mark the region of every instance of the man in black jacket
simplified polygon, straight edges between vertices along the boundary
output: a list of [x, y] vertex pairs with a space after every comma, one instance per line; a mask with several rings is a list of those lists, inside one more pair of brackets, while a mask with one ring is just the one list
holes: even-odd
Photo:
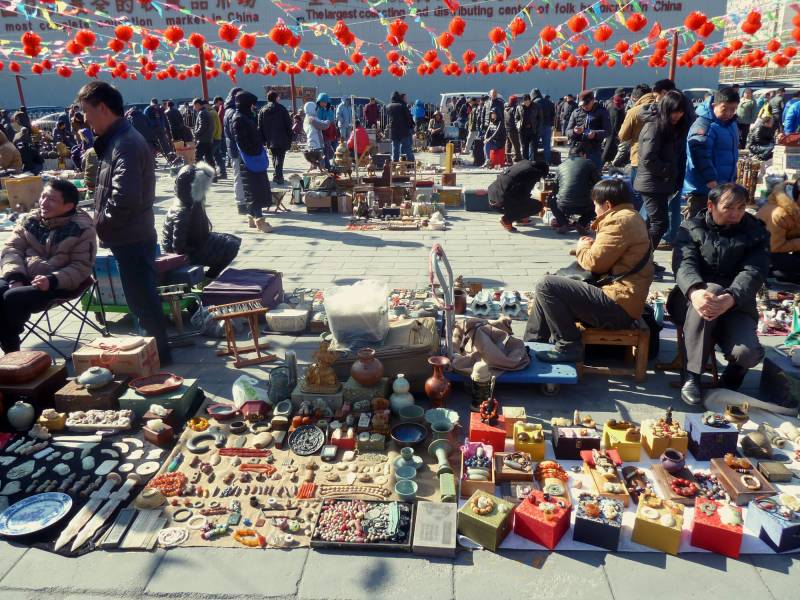
[[133, 106], [125, 113], [125, 117], [132, 126], [143, 138], [151, 148], [152, 152], [155, 153], [156, 149], [156, 137], [154, 132], [150, 126], [149, 122], [141, 110], [137, 106]]
[[611, 127], [608, 113], [595, 99], [592, 91], [582, 91], [579, 97], [579, 108], [572, 113], [567, 128], [571, 146], [582, 141], [586, 142], [588, 158], [594, 162], [598, 170], [602, 169], [601, 151], [603, 140], [609, 135]]
[[242, 89], [234, 86], [229, 92], [225, 100], [225, 109], [223, 121], [223, 138], [226, 144], [227, 152], [229, 158], [231, 162], [233, 173], [234, 195], [237, 205], [237, 209], [238, 213], [244, 215], [248, 214], [244, 193], [241, 169], [241, 158], [235, 140], [231, 126], [231, 122], [236, 109], [235, 98]]
[[503, 228], [510, 232], [518, 232], [513, 225], [514, 222], [522, 222], [541, 210], [543, 204], [531, 197], [531, 193], [536, 183], [548, 173], [548, 166], [543, 163], [537, 163], [527, 160], [521, 160], [503, 171], [488, 188], [489, 204], [503, 214], [500, 221]]
[[550, 164], [551, 157], [552, 132], [555, 119], [555, 107], [548, 95], [543, 97], [539, 89], [534, 88], [531, 93], [532, 100], [539, 110], [541, 117], [541, 124], [539, 130], [539, 139], [543, 147], [544, 159], [546, 163]]
[[558, 115], [558, 121], [560, 129], [562, 135], [566, 135], [566, 131], [569, 120], [572, 114], [578, 107], [575, 97], [571, 94], [566, 95], [565, 102], [564, 102]]
[[674, 243], [673, 266], [677, 284], [668, 297], [668, 309], [678, 325], [683, 325], [686, 362], [686, 377], [680, 397], [689, 405], [702, 404], [701, 374], [707, 357], [713, 350], [713, 341], [720, 347], [728, 362], [720, 380], [721, 387], [735, 390], [739, 388], [748, 370], [762, 361], [764, 351], [759, 342], [756, 330], [758, 319], [756, 296], [767, 276], [770, 264], [769, 247], [769, 234], [762, 222], [745, 211], [748, 193], [741, 185], [727, 183], [716, 187], [709, 193], [707, 208], [682, 223]]
[[152, 149], [144, 139], [123, 117], [123, 99], [118, 90], [106, 82], [94, 81], [82, 86], [77, 98], [88, 124], [95, 134], [94, 149], [99, 160], [97, 182], [95, 190], [95, 225], [100, 242], [110, 249], [118, 265], [123, 290], [131, 313], [137, 317], [148, 335], [155, 338], [162, 366], [169, 364], [171, 360], [162, 305], [156, 289], [155, 255], [157, 237], [154, 222], [153, 204], [155, 199], [155, 164]]
[[567, 234], [571, 228], [569, 217], [573, 215], [579, 215], [578, 221], [575, 226], [577, 231], [584, 236], [593, 234], [589, 226], [595, 217], [594, 203], [591, 198], [591, 190], [600, 179], [600, 174], [593, 162], [587, 158], [587, 145], [581, 142], [572, 148], [569, 157], [559, 165], [557, 172], [557, 185], [556, 192], [549, 198], [549, 206], [556, 222], [555, 225], [559, 234]]
[[402, 153], [407, 161], [414, 161], [413, 146], [413, 139], [414, 123], [409, 108], [403, 99], [403, 95], [399, 92], [394, 92], [389, 103], [386, 108], [391, 145], [392, 161], [398, 161], [400, 157]]
[[510, 158], [513, 150], [513, 162], [517, 162], [521, 160], [520, 145], [520, 135], [517, 126], [516, 116], [517, 112], [517, 96], [513, 95], [509, 97], [508, 103], [504, 110], [503, 120], [506, 133], [506, 146], [505, 150], [506, 156]]
[[258, 115], [258, 126], [266, 147], [270, 149], [274, 168], [273, 180], [275, 184], [281, 185], [285, 183], [283, 175], [283, 166], [286, 152], [290, 149], [292, 137], [292, 121], [287, 109], [279, 101], [279, 93], [273, 90], [267, 94], [267, 103], [260, 111]]
[[517, 107], [516, 116], [516, 123], [519, 134], [522, 156], [526, 160], [534, 160], [541, 121], [541, 114], [538, 107], [533, 104], [529, 94], [525, 94], [521, 104]]
[[168, 100], [165, 115], [171, 136], [174, 142], [179, 142], [187, 143], [193, 140], [191, 132], [186, 126], [182, 116], [172, 100]]
[[214, 169], [215, 163], [213, 153], [213, 138], [214, 128], [211, 116], [206, 107], [206, 101], [196, 97], [193, 102], [193, 107], [196, 114], [196, 118], [194, 128], [194, 136], [196, 141], [195, 154], [196, 161], [204, 161]]

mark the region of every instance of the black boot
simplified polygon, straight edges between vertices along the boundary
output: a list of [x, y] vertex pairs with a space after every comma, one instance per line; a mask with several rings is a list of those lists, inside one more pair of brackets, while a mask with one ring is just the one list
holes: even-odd
[[703, 404], [703, 397], [701, 383], [701, 375], [690, 372], [687, 371], [685, 380], [681, 390], [681, 399], [687, 404], [691, 406], [697, 406]]
[[731, 390], [738, 390], [742, 383], [748, 371], [748, 369], [734, 363], [728, 363], [720, 378], [719, 387]]

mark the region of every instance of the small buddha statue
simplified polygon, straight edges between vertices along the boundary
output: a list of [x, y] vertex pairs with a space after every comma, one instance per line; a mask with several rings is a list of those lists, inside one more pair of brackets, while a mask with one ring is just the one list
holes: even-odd
[[342, 140], [336, 148], [334, 158], [334, 165], [344, 170], [350, 170], [352, 167], [352, 161], [348, 149], [343, 140]]
[[336, 378], [335, 372], [332, 366], [336, 358], [333, 352], [329, 351], [329, 342], [322, 342], [319, 349], [313, 356], [314, 362], [307, 368], [301, 390], [307, 393], [337, 393], [341, 387]]

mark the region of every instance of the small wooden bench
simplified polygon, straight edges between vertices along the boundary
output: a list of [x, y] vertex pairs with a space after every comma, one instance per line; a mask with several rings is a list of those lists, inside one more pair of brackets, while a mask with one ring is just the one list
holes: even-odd
[[625, 363], [633, 365], [628, 367], [611, 367], [587, 365], [580, 361], [576, 366], [579, 378], [586, 374], [591, 374], [609, 376], [632, 376], [638, 383], [645, 382], [648, 361], [650, 329], [642, 319], [638, 319], [631, 329], [619, 329], [613, 330], [587, 327], [581, 323], [576, 324], [580, 332], [584, 347], [591, 345], [618, 346], [623, 346], [627, 348], [625, 355]]

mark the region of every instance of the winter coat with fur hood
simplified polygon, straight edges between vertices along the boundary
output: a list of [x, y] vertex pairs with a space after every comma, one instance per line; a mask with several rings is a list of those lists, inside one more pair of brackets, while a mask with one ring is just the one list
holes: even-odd
[[317, 118], [317, 107], [314, 102], [308, 101], [304, 106], [304, 112], [305, 116], [304, 120], [303, 129], [306, 136], [306, 149], [310, 151], [323, 149], [324, 145], [323, 136], [322, 132], [329, 127], [330, 122], [325, 120], [321, 120]]
[[757, 216], [766, 226], [770, 235], [770, 252], [776, 253], [800, 252], [800, 206], [783, 191], [775, 191], [769, 197], [766, 204], [759, 209]]
[[205, 196], [214, 176], [214, 169], [204, 162], [200, 162], [195, 165], [190, 165], [181, 169], [175, 181], [175, 190], [176, 196], [166, 216], [162, 231], [162, 240], [165, 251], [181, 254], [192, 255], [204, 247], [211, 233], [211, 225], [205, 210]]

